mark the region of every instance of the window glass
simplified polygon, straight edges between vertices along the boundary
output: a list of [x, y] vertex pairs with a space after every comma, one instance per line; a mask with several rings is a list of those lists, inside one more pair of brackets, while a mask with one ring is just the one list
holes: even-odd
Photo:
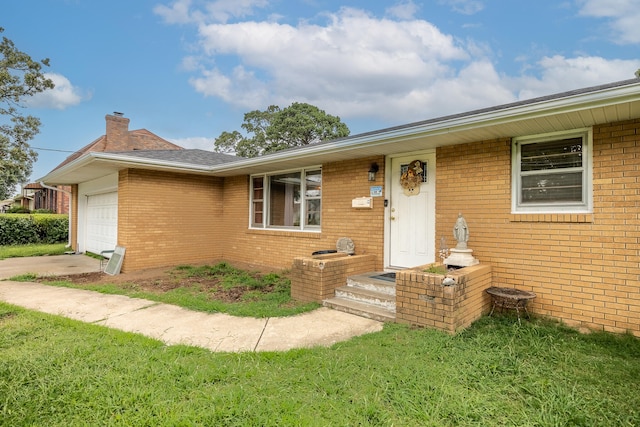
[[531, 175], [522, 177], [522, 203], [556, 202], [561, 201], [582, 202], [582, 172], [576, 172], [574, 173], [544, 174]]
[[305, 225], [310, 226], [319, 226], [321, 222], [321, 203], [319, 199], [313, 200], [306, 200], [306, 221]]
[[320, 169], [315, 171], [308, 171], [305, 176], [305, 197], [306, 205], [305, 203], [306, 220], [305, 225], [310, 226], [319, 226], [321, 222], [321, 200], [322, 178]]
[[252, 180], [252, 221], [251, 219], [252, 226], [262, 226], [264, 221], [264, 177], [254, 177]]
[[272, 228], [303, 229], [318, 229], [321, 224], [322, 175], [320, 169], [298, 171], [262, 176], [254, 176], [251, 180], [251, 226], [259, 228], [268, 227]]
[[269, 226], [282, 226], [291, 227], [300, 225], [301, 189], [301, 176], [300, 172], [291, 173], [271, 176], [269, 188]]
[[572, 138], [565, 140], [526, 144], [522, 144], [521, 158], [522, 164], [521, 168], [522, 172], [531, 171], [551, 170], [576, 167], [582, 167], [582, 138]]
[[557, 211], [584, 211], [589, 209], [590, 199], [590, 180], [587, 157], [588, 139], [588, 133], [583, 131], [556, 137], [526, 138], [514, 141], [514, 210], [526, 212]]

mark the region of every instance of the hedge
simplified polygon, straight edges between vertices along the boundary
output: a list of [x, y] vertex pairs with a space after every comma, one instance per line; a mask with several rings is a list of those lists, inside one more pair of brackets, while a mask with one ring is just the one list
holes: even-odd
[[68, 232], [69, 224], [68, 215], [44, 214], [2, 214], [0, 217], [0, 245], [50, 244], [54, 243], [65, 242], [68, 240]]

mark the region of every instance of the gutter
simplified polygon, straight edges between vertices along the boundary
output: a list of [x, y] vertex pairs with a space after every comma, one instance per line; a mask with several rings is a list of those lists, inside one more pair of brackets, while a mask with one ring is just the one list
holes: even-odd
[[102, 161], [118, 163], [124, 166], [134, 166], [138, 165], [153, 166], [180, 172], [194, 172], [209, 174], [232, 172], [296, 158], [301, 159], [332, 153], [346, 152], [365, 147], [371, 148], [408, 138], [425, 137], [454, 133], [470, 129], [481, 128], [502, 123], [509, 123], [526, 118], [538, 118], [546, 115], [564, 113], [605, 106], [627, 101], [640, 100], [639, 79], [632, 79], [612, 84], [548, 96], [437, 118], [384, 129], [311, 145], [298, 149], [285, 150], [260, 157], [244, 159], [216, 165], [199, 165], [144, 158], [134, 158], [121, 153], [115, 154], [107, 152], [90, 152], [57, 170], [52, 171], [46, 178], [51, 179], [94, 161]]
[[72, 193], [66, 190], [61, 189], [54, 187], [46, 185], [43, 181], [40, 181], [40, 185], [45, 188], [48, 189], [64, 193], [68, 195], [69, 197], [69, 220], [68, 239], [68, 243], [66, 247], [69, 248], [72, 246], [71, 240], [72, 232], [71, 233], [72, 225]]

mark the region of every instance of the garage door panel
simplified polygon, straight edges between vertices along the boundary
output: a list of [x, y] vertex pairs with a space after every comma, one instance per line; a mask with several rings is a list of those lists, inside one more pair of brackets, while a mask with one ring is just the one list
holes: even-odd
[[88, 196], [87, 201], [87, 221], [86, 250], [95, 253], [99, 253], [104, 250], [113, 250], [117, 243], [117, 207], [118, 203], [117, 192], [106, 193]]

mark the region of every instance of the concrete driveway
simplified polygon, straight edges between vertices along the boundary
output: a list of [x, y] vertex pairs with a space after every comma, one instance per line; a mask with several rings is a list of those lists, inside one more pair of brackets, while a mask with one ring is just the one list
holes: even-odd
[[207, 313], [191, 311], [172, 305], [117, 295], [104, 295], [96, 292], [43, 285], [38, 283], [8, 281], [7, 278], [27, 273], [35, 273], [39, 275], [62, 275], [98, 271], [99, 261], [83, 255], [65, 255], [61, 256], [5, 259], [0, 262], [0, 301], [34, 310], [140, 334], [160, 340], [168, 344], [183, 344], [201, 347], [214, 351], [236, 352], [251, 351], [284, 351], [296, 348], [326, 346], [360, 335], [380, 331], [384, 325], [380, 322], [326, 308], [295, 316], [279, 318], [255, 318], [235, 317], [220, 313]]
[[16, 276], [29, 273], [33, 273], [39, 276], [50, 276], [74, 274], [89, 272], [96, 272], [100, 271], [100, 261], [85, 255], [75, 255], [68, 255], [45, 256], [35, 257], [11, 258], [0, 260], [0, 280], [4, 280]]

